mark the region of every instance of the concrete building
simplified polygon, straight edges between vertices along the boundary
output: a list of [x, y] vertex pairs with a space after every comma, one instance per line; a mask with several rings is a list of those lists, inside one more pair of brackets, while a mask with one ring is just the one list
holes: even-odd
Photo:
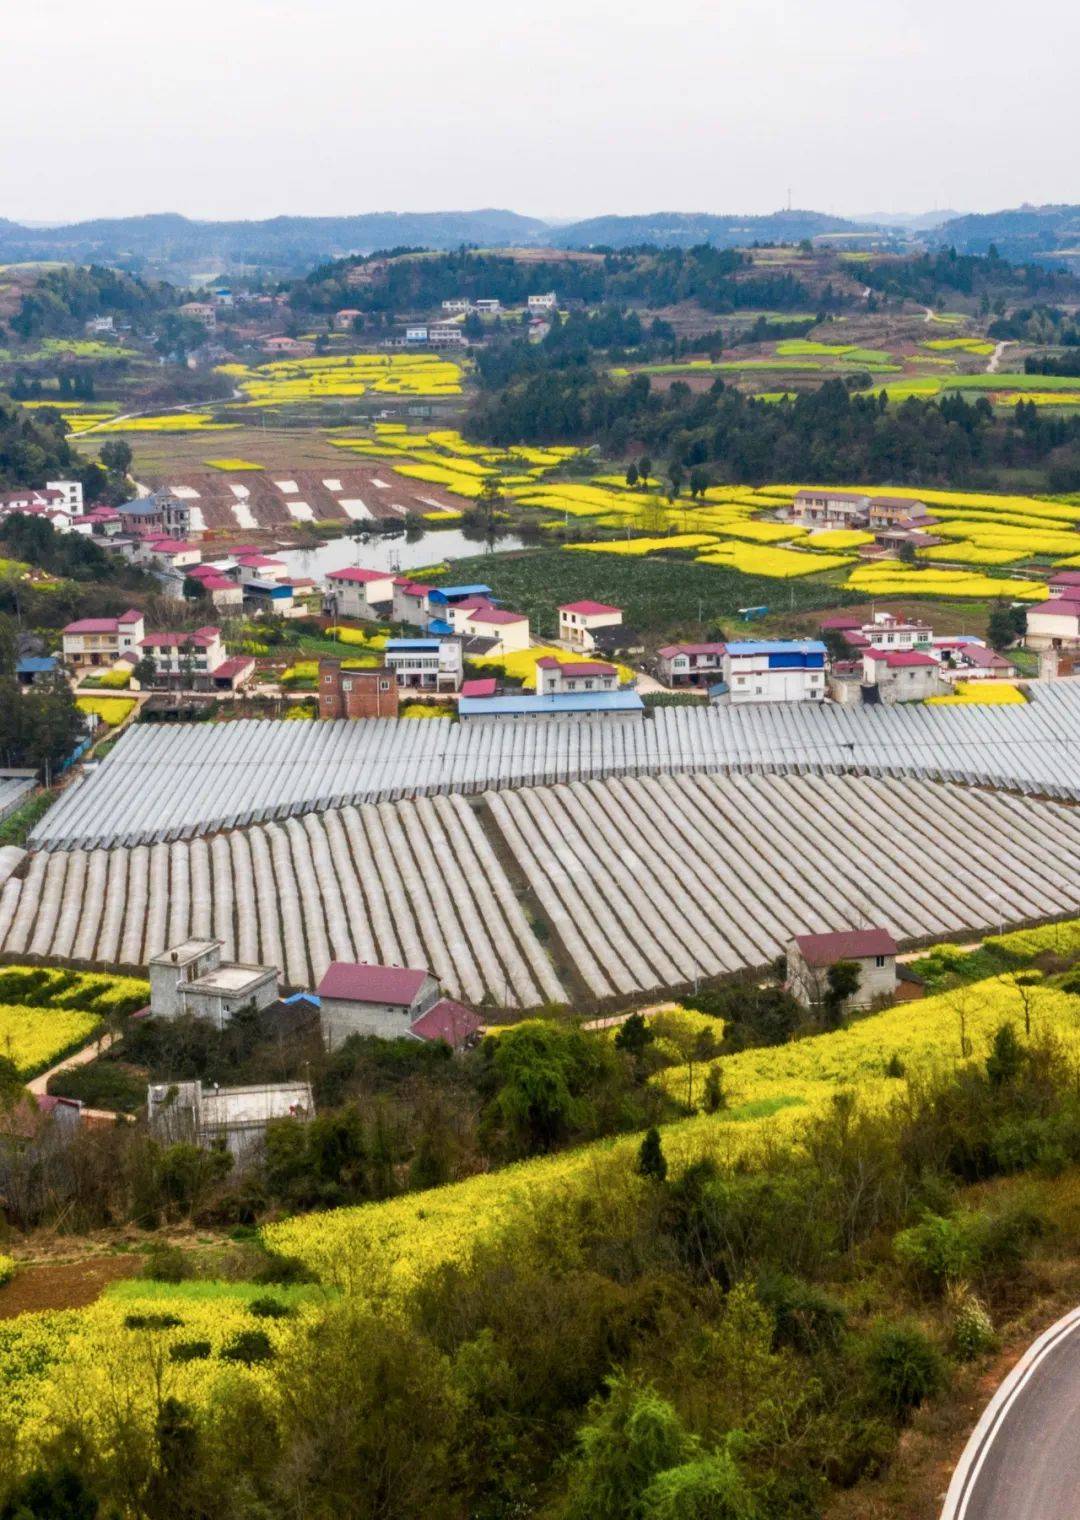
[[461, 328], [456, 323], [448, 322], [432, 323], [428, 329], [428, 342], [430, 346], [441, 348], [468, 348], [468, 340]]
[[399, 688], [452, 693], [457, 692], [461, 685], [463, 673], [462, 645], [458, 638], [429, 637], [425, 638], [392, 638], [387, 641], [383, 654], [386, 666], [394, 673]]
[[232, 615], [239, 616], [242, 610], [244, 596], [242, 586], [232, 579], [224, 575], [211, 564], [199, 564], [192, 567], [185, 573], [200, 584], [203, 594], [216, 609], [224, 611]]
[[186, 540], [191, 530], [191, 510], [187, 503], [167, 490], [158, 490], [145, 497], [132, 499], [118, 507], [122, 532], [134, 534], [156, 533], [160, 536], [169, 536]]
[[1070, 600], [1080, 600], [1080, 571], [1065, 570], [1054, 573], [1049, 578], [1048, 588], [1051, 600], [1063, 599]]
[[1027, 608], [1026, 646], [1035, 651], [1053, 650], [1071, 652], [1080, 651], [1080, 588], [1068, 588], [1062, 594], [1053, 596], [1047, 601]]
[[333, 962], [318, 985], [322, 1034], [328, 1049], [334, 1049], [353, 1035], [390, 1039], [401, 1038], [443, 1040], [457, 1050], [474, 1039], [483, 1024], [477, 1015], [465, 1006], [445, 997], [437, 979], [427, 968], [411, 968], [360, 963]]
[[136, 649], [145, 634], [143, 615], [132, 608], [117, 617], [81, 619], [67, 625], [62, 631], [63, 660], [77, 670], [112, 665], [120, 655]]
[[327, 719], [348, 718], [352, 719], [398, 717], [398, 685], [393, 672], [387, 665], [369, 669], [346, 669], [338, 658], [321, 658], [318, 667], [318, 687], [319, 717]]
[[204, 1088], [199, 1080], [149, 1085], [147, 1105], [149, 1128], [166, 1143], [187, 1142], [206, 1148], [225, 1147], [240, 1164], [256, 1158], [264, 1145], [268, 1124], [277, 1120], [309, 1121], [315, 1113], [311, 1085], [304, 1081], [225, 1088]]
[[330, 571], [326, 576], [327, 588], [324, 602], [327, 613], [331, 616], [373, 621], [388, 620], [394, 615], [394, 573], [356, 567]]
[[729, 641], [722, 657], [723, 685], [727, 689], [717, 694], [720, 700], [736, 704], [760, 702], [822, 701], [825, 696], [825, 671], [826, 649], [823, 642], [816, 640], [790, 641]]
[[530, 295], [527, 299], [527, 308], [530, 313], [537, 312], [554, 311], [557, 307], [557, 293], [553, 290], [545, 293]]
[[222, 642], [220, 627], [206, 625], [191, 632], [153, 632], [144, 636], [137, 645], [138, 656], [151, 659], [155, 665], [156, 683], [190, 689], [209, 688], [211, 678], [226, 661], [226, 652]]
[[588, 600], [583, 600], [559, 606], [559, 641], [572, 647], [590, 652], [596, 648], [595, 634], [600, 630], [622, 625], [623, 614], [620, 608]]
[[794, 520], [809, 526], [830, 527], [848, 527], [865, 525], [869, 520], [870, 497], [866, 494], [821, 488], [804, 488], [796, 493], [793, 505]]
[[496, 298], [480, 298], [475, 301], [474, 308], [477, 313], [490, 315], [497, 314], [501, 311], [501, 301]]
[[178, 307], [178, 315], [199, 322], [211, 329], [216, 326], [216, 309], [212, 303], [194, 302], [188, 302]]
[[525, 615], [489, 605], [474, 611], [470, 610], [459, 623], [456, 619], [453, 626], [467, 639], [472, 638], [491, 639], [495, 641], [492, 653], [507, 654], [528, 649], [531, 641], [529, 621]]
[[927, 517], [926, 504], [919, 500], [886, 495], [875, 495], [870, 497], [868, 511], [868, 523], [871, 531], [878, 528], [887, 528], [915, 517]]
[[614, 666], [605, 662], [593, 661], [563, 662], [552, 656], [544, 656], [536, 662], [536, 692], [538, 696], [544, 696], [575, 692], [604, 692], [616, 690], [619, 685], [618, 671]]
[[859, 970], [859, 982], [855, 992], [846, 1000], [845, 1009], [863, 1009], [873, 1006], [876, 1002], [893, 998], [897, 987], [896, 942], [884, 927], [797, 936], [787, 945], [787, 986], [792, 995], [807, 1008], [814, 1008], [820, 1004], [827, 990], [829, 969], [839, 962], [852, 962]]
[[150, 958], [148, 969], [151, 989], [150, 1016], [158, 1018], [174, 1019], [187, 1016], [206, 1020], [219, 1030], [225, 1027], [239, 1010], [250, 1006], [260, 1010], [274, 1002], [278, 994], [278, 973], [275, 967], [221, 961], [222, 941], [192, 939]]
[[392, 579], [393, 591], [391, 615], [394, 621], [401, 622], [423, 629], [427, 627], [430, 617], [430, 597], [433, 587], [413, 581], [406, 577], [396, 576]]
[[668, 645], [658, 649], [657, 676], [664, 685], [672, 687], [682, 687], [707, 685], [722, 673], [722, 665], [726, 644], [710, 643]]
[[864, 687], [876, 688], [878, 701], [888, 704], [912, 701], [922, 701], [931, 696], [946, 694], [950, 690], [937, 661], [932, 655], [914, 650], [901, 651], [865, 650], [862, 658]]
[[406, 327], [405, 332], [405, 340], [406, 344], [426, 344], [428, 340], [428, 327], [425, 325], [411, 325]]
[[349, 332], [353, 330], [356, 321], [362, 314], [359, 309], [345, 308], [335, 313], [333, 320], [334, 330], [341, 332]]
[[920, 621], [901, 618], [888, 612], [875, 612], [871, 621], [861, 625], [861, 632], [869, 646], [875, 649], [892, 650], [908, 650], [923, 646], [929, 646], [933, 640], [933, 632], [931, 626]]

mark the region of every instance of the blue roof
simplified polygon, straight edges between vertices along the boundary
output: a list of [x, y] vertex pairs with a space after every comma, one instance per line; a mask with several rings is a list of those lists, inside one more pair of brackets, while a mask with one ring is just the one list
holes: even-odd
[[294, 1005], [301, 1002], [305, 1002], [317, 1008], [321, 1008], [321, 999], [313, 992], [302, 991], [294, 994], [281, 1000], [285, 1005]]
[[284, 598], [293, 596], [291, 586], [274, 581], [255, 578], [243, 581], [243, 590], [248, 591], [267, 592], [272, 596]]
[[56, 661], [54, 657], [44, 656], [46, 657], [24, 657], [17, 662], [16, 669], [17, 674], [29, 674], [48, 673], [56, 669]]
[[431, 619], [427, 626], [430, 633], [446, 636], [452, 635], [454, 631], [451, 625], [443, 619]]
[[385, 646], [386, 651], [403, 650], [439, 650], [441, 641], [437, 638], [415, 638], [400, 637], [388, 639]]
[[439, 601], [448, 601], [453, 598], [457, 598], [475, 595], [489, 595], [491, 590], [489, 586], [482, 584], [475, 584], [471, 585], [443, 586], [434, 588], [432, 595], [432, 600]]
[[826, 646], [821, 640], [777, 640], [773, 641], [729, 641], [725, 647], [730, 655], [740, 656], [768, 655], [793, 653], [826, 654]]
[[569, 693], [543, 696], [529, 695], [510, 695], [485, 698], [461, 697], [458, 703], [459, 717], [513, 715], [571, 714], [582, 712], [611, 713], [642, 712], [644, 707], [641, 697], [632, 691], [608, 691]]

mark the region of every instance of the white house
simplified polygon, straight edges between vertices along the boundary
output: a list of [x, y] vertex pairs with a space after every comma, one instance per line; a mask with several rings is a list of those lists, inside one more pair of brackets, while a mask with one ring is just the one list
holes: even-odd
[[840, 962], [853, 962], [860, 972], [858, 986], [845, 1003], [845, 1009], [871, 1007], [877, 1000], [894, 997], [897, 985], [896, 955], [898, 946], [884, 927], [795, 936], [787, 946], [787, 986], [792, 995], [806, 1007], [819, 1005], [828, 987], [828, 969]]
[[467, 608], [462, 605], [451, 609], [454, 629], [466, 638], [476, 637], [496, 640], [496, 645], [490, 652], [497, 654], [506, 654], [527, 650], [530, 645], [530, 625], [527, 617], [523, 614], [488, 605], [477, 608]]
[[554, 311], [557, 306], [557, 299], [555, 290], [546, 293], [531, 295], [527, 297], [527, 307], [530, 312]]
[[428, 327], [425, 325], [412, 325], [406, 327], [405, 334], [405, 339], [406, 343], [422, 344], [428, 342]]
[[226, 1026], [240, 1009], [250, 1006], [260, 1009], [275, 1001], [278, 995], [278, 973], [276, 967], [241, 963], [222, 963], [222, 942], [218, 940], [189, 940], [150, 958], [148, 967], [151, 990], [150, 1013], [152, 1017], [171, 1019], [187, 1016], [206, 1020], [219, 1030]]
[[393, 614], [395, 576], [391, 573], [356, 567], [327, 572], [326, 611], [333, 616], [342, 616], [362, 620], [378, 620]]
[[138, 643], [139, 656], [152, 658], [159, 680], [184, 681], [192, 686], [206, 683], [199, 679], [210, 677], [225, 663], [226, 655], [219, 627], [207, 625], [190, 632], [153, 632], [144, 636]]
[[501, 301], [496, 298], [482, 298], [475, 301], [475, 309], [478, 313], [487, 314], [498, 314], [501, 310]]
[[583, 600], [559, 606], [559, 641], [588, 652], [595, 648], [594, 634], [599, 629], [616, 627], [622, 624], [623, 614], [620, 608], [588, 600]]
[[430, 345], [437, 347], [456, 347], [463, 348], [468, 346], [468, 340], [462, 330], [456, 323], [450, 322], [432, 323], [428, 329], [428, 341]]
[[441, 301], [441, 307], [442, 311], [448, 314], [463, 313], [468, 313], [473, 310], [472, 303], [466, 298], [454, 298]]
[[77, 669], [112, 665], [120, 655], [136, 649], [145, 632], [143, 615], [132, 608], [117, 617], [81, 619], [67, 625], [62, 631], [62, 648], [65, 662]]
[[545, 656], [536, 661], [536, 690], [538, 697], [573, 692], [608, 691], [616, 690], [619, 684], [617, 668], [613, 665], [599, 661], [562, 662], [552, 656]]
[[332, 962], [318, 985], [322, 1034], [327, 1047], [332, 1050], [352, 1035], [397, 1038], [442, 1039], [457, 1049], [475, 1036], [483, 1024], [473, 1011], [445, 997], [438, 981], [428, 969], [342, 962]]
[[700, 686], [722, 675], [723, 657], [727, 647], [724, 643], [713, 642], [693, 644], [689, 643], [664, 646], [658, 650], [657, 673], [662, 684], [673, 687]]
[[805, 488], [797, 491], [793, 505], [795, 520], [807, 525], [848, 527], [865, 524], [869, 521], [870, 497], [866, 494], [823, 488]]
[[933, 643], [933, 632], [930, 626], [916, 619], [904, 619], [888, 612], [875, 612], [871, 622], [862, 625], [861, 631], [871, 648], [887, 650], [906, 650]]
[[723, 687], [717, 694], [721, 701], [736, 704], [758, 702], [824, 701], [826, 648], [823, 642], [817, 640], [729, 641], [722, 657]]
[[1027, 629], [1025, 641], [1027, 647], [1036, 651], [1051, 650], [1080, 651], [1080, 588], [1076, 588], [1076, 594], [1064, 593], [1027, 609]]
[[394, 674], [400, 688], [452, 693], [460, 689], [463, 672], [462, 646], [458, 637], [391, 638], [387, 641], [383, 654], [384, 663]]

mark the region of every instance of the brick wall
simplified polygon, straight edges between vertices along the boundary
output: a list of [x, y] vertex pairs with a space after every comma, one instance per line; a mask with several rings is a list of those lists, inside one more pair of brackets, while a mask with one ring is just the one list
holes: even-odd
[[398, 687], [393, 673], [384, 666], [363, 670], [342, 669], [341, 661], [334, 659], [320, 659], [318, 677], [319, 718], [349, 718], [396, 717], [398, 713]]

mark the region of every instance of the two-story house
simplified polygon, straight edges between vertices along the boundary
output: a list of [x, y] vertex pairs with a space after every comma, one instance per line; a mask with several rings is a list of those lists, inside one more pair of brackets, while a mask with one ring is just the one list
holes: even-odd
[[77, 670], [94, 667], [111, 666], [119, 656], [135, 650], [144, 636], [145, 630], [143, 615], [133, 608], [117, 617], [91, 618], [81, 619], [67, 625], [62, 631], [62, 648], [65, 662]]

